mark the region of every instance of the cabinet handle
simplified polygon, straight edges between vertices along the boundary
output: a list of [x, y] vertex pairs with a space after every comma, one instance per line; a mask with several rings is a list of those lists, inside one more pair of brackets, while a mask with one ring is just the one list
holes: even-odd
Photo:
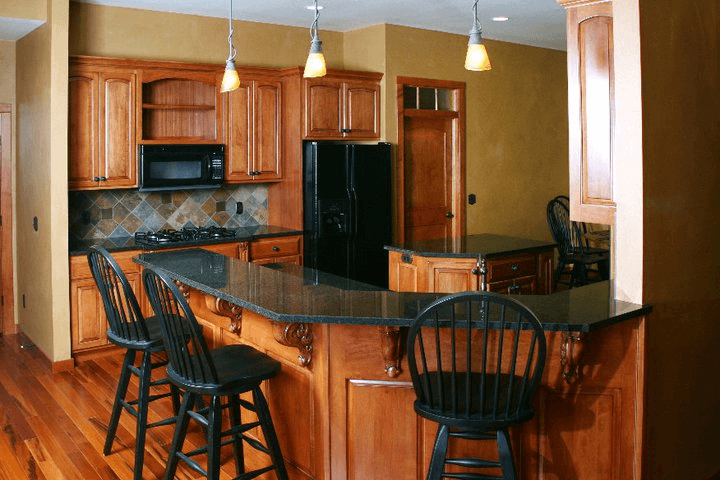
[[479, 275], [480, 272], [478, 268], [473, 268], [471, 271], [472, 274], [475, 275]]
[[100, 181], [100, 177], [93, 177], [93, 181], [95, 182], [99, 182]]
[[518, 285], [513, 285], [508, 288], [509, 292], [509, 293], [513, 294], [519, 292], [521, 289], [522, 288]]
[[511, 267], [511, 269], [513, 272], [517, 272], [519, 269], [519, 268], [517, 264], [513, 264]]
[[281, 249], [277, 246], [273, 246], [272, 249], [273, 252], [279, 252], [280, 250]]
[[346, 134], [351, 133], [351, 129], [347, 128], [344, 128], [340, 130], [342, 134], [343, 133]]
[[106, 181], [107, 179], [107, 178], [103, 176], [98, 180], [102, 181]]
[[454, 218], [454, 214], [452, 212], [448, 211], [447, 213], [446, 211], [445, 217], [448, 218]]

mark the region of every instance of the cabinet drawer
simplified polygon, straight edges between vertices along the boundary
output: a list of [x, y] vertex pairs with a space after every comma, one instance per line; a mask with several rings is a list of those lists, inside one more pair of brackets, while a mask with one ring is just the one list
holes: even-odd
[[488, 261], [488, 282], [494, 282], [513, 279], [516, 278], [536, 275], [537, 267], [537, 262], [535, 256], [529, 255], [511, 257], [495, 261]]
[[300, 247], [301, 237], [296, 236], [290, 237], [278, 237], [254, 240], [250, 245], [250, 261], [262, 258], [266, 258], [296, 255], [300, 255]]
[[531, 276], [529, 277], [517, 278], [517, 279], [501, 281], [488, 284], [488, 291], [500, 294], [511, 295], [532, 295], [537, 294], [537, 276]]

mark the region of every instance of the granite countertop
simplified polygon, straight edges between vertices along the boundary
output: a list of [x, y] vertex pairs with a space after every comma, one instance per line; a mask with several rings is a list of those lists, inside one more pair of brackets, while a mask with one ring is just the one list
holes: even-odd
[[197, 246], [235, 242], [251, 241], [260, 238], [277, 237], [303, 234], [302, 230], [294, 230], [273, 226], [253, 226], [235, 228], [236, 235], [234, 237], [186, 242], [174, 242], [158, 245], [145, 245], [136, 243], [134, 236], [87, 240], [69, 239], [69, 255], [82, 255], [87, 254], [89, 246], [100, 245], [110, 252], [114, 252], [132, 250], [155, 251], [171, 248], [177, 248], [191, 246]]
[[[285, 264], [257, 265], [200, 249], [187, 249], [165, 252], [144, 253], [134, 258], [135, 262], [147, 268], [152, 268], [167, 272], [170, 277], [196, 289], [280, 322], [294, 322], [389, 326], [410, 326], [420, 309], [443, 295], [428, 293], [402, 293], [382, 289], [303, 267]], [[565, 331], [588, 332], [631, 318], [647, 314], [651, 311], [650, 307], [614, 300], [611, 282], [606, 281], [548, 295], [532, 295], [515, 297], [535, 313], [548, 331]]]
[[504, 255], [519, 253], [531, 253], [545, 250], [556, 247], [556, 243], [492, 234], [479, 234], [447, 239], [440, 239], [389, 245], [384, 248], [390, 251], [396, 251], [407, 254], [432, 257], [475, 258], [482, 256], [489, 258], [498, 255]]

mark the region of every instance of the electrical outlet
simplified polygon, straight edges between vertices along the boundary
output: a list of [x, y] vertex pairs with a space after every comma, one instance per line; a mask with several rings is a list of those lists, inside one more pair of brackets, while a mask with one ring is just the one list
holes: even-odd
[[243, 213], [244, 209], [243, 203], [239, 201], [236, 204], [236, 214], [240, 215], [241, 214]]
[[24, 292], [22, 295], [22, 307], [25, 308], [26, 308], [26, 295]]

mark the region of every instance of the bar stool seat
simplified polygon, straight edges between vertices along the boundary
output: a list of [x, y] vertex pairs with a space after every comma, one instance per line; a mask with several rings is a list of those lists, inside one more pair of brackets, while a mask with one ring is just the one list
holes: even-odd
[[[108, 324], [107, 337], [110, 342], [126, 350], [121, 370], [103, 451], [105, 456], [111, 453], [121, 413], [125, 410], [136, 419], [134, 479], [141, 480], [144, 461], [146, 430], [158, 426], [173, 424], [176, 419], [175, 415], [153, 423], [148, 423], [148, 412], [150, 403], [171, 396], [175, 414], [179, 408], [179, 390], [164, 376], [156, 380], [151, 380], [152, 371], [168, 364], [163, 353], [165, 349], [161, 333], [160, 321], [157, 317], [144, 318], [134, 293], [120, 267], [107, 250], [100, 246], [91, 246], [87, 255], [91, 272], [102, 298]], [[132, 375], [138, 376], [139, 384], [137, 400], [126, 400], [130, 380]], [[167, 391], [157, 394], [151, 394], [151, 388], [169, 386]], [[134, 364], [138, 354], [142, 354], [139, 367]]]
[[[160, 320], [163, 337], [169, 357], [167, 372], [171, 381], [185, 392], [178, 416], [164, 478], [170, 480], [174, 479], [179, 460], [183, 460], [189, 467], [211, 480], [218, 480], [220, 473], [220, 448], [228, 443], [233, 445], [237, 479], [251, 479], [274, 470], [279, 480], [288, 480], [288, 476], [266, 399], [260, 387], [262, 381], [270, 379], [280, 371], [280, 363], [248, 345], [230, 345], [209, 350], [196, 319], [187, 302], [171, 279], [163, 273], [146, 269], [143, 274], [143, 282], [152, 306]], [[194, 420], [206, 429], [207, 445], [184, 453], [183, 447], [190, 420]], [[270, 464], [252, 471], [246, 471], [244, 455], [245, 444], [269, 456]], [[222, 431], [222, 412], [225, 408], [229, 410], [230, 428]], [[242, 423], [241, 408], [254, 413], [258, 418]], [[257, 427], [261, 429], [266, 444], [249, 434]], [[194, 457], [203, 454], [207, 455], [207, 469], [203, 467]], [[208, 407], [201, 403], [195, 411], [196, 404], [200, 403], [201, 396], [210, 396]], [[248, 392], [252, 393], [252, 402], [239, 396]]]

